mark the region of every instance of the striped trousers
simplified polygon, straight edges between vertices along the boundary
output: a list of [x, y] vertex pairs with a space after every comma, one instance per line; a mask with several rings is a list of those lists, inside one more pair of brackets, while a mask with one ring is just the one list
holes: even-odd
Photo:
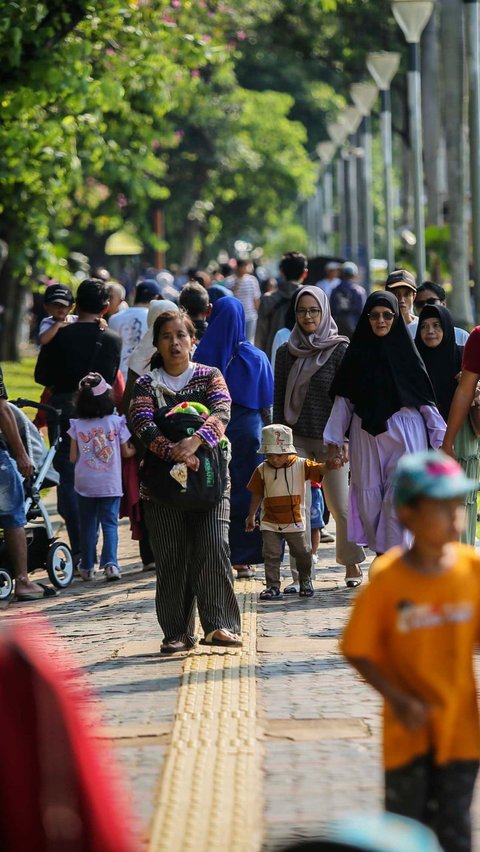
[[157, 618], [164, 635], [164, 642], [180, 641], [193, 644], [195, 640], [195, 603], [197, 603], [200, 621], [205, 634], [223, 628], [239, 634], [241, 630], [240, 613], [234, 591], [228, 539], [230, 502], [228, 498], [224, 498], [214, 509], [203, 513], [189, 513], [166, 507], [149, 500], [144, 502], [145, 516], [150, 542], [155, 558], [157, 576], [156, 597], [156, 608]]

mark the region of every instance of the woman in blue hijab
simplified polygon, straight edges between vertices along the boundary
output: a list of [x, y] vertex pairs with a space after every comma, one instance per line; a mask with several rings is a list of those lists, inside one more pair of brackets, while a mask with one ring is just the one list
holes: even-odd
[[237, 577], [253, 576], [250, 565], [263, 562], [261, 533], [258, 529], [253, 533], [245, 533], [245, 519], [249, 511], [250, 495], [246, 486], [254, 470], [262, 459], [257, 454], [261, 441], [261, 431], [263, 424], [270, 421], [270, 410], [273, 400], [273, 374], [266, 354], [246, 340], [246, 325], [243, 305], [237, 298], [224, 298], [216, 301], [209, 319], [209, 325], [195, 352], [194, 361], [219, 368], [225, 378], [232, 400], [231, 419], [226, 431], [232, 447], [232, 458], [230, 466], [231, 480], [230, 543], [232, 565], [237, 571]]

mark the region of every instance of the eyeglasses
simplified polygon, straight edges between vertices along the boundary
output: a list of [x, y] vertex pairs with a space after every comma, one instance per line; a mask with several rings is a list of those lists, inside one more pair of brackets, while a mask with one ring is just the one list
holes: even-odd
[[369, 313], [368, 318], [372, 321], [378, 321], [382, 319], [390, 323], [395, 318], [395, 314], [389, 311], [380, 311], [382, 312]]
[[435, 297], [429, 297], [429, 298], [421, 300], [417, 299], [415, 301], [415, 305], [416, 309], [422, 308], [426, 305], [434, 305], [439, 304], [441, 300], [439, 298]]
[[321, 308], [298, 308], [296, 311], [296, 315], [300, 317], [306, 317], [307, 315], [313, 318], [318, 317], [321, 313]]

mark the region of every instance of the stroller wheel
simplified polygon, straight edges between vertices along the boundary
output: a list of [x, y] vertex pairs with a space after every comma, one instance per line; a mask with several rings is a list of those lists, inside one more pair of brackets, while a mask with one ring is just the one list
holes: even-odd
[[8, 571], [4, 568], [0, 566], [0, 600], [6, 600], [12, 595], [13, 591], [13, 580], [11, 576]]
[[71, 583], [73, 576], [74, 569], [72, 553], [68, 545], [60, 541], [55, 541], [50, 547], [47, 554], [46, 567], [51, 582], [58, 588], [65, 588]]

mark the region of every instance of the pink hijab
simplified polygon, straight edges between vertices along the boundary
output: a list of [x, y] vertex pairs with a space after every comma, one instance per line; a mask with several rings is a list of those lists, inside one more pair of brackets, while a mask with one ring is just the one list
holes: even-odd
[[327, 362], [336, 346], [343, 342], [349, 344], [349, 338], [338, 334], [338, 328], [331, 315], [329, 300], [324, 292], [316, 286], [305, 286], [300, 289], [295, 302], [295, 311], [301, 296], [310, 295], [316, 300], [321, 310], [321, 317], [319, 326], [313, 334], [306, 335], [296, 322], [288, 341], [288, 351], [295, 357], [295, 361], [289, 373], [286, 386], [284, 406], [284, 412], [286, 423], [292, 426], [298, 421], [308, 390], [310, 382], [314, 374]]

